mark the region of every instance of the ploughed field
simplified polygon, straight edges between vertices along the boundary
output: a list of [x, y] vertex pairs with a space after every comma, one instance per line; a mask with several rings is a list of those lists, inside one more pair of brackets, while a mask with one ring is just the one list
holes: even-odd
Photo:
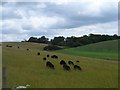
[[[3, 66], [6, 66], [6, 70], [7, 76], [6, 74], [7, 82], [7, 86], [8, 88], [12, 88], [23, 85], [29, 84], [31, 86], [28, 88], [113, 88], [118, 87], [118, 62], [113, 60], [98, 59], [94, 58], [80, 56], [61, 53], [47, 51], [43, 51], [43, 47], [47, 45], [43, 44], [34, 43], [22, 42], [5, 42], [7, 43], [2, 43], [2, 60]], [[64, 70], [62, 66], [60, 63], [61, 60], [63, 60], [67, 63], [70, 60], [75, 64], [81, 67], [82, 69], [81, 71], [73, 69], [73, 65], [69, 65], [71, 69], [70, 71]], [[54, 70], [46, 67], [46, 62], [49, 61], [53, 64], [55, 68]], [[47, 57], [47, 54], [52, 55], [57, 55], [58, 57], [58, 59], [50, 58], [52, 57]], [[6, 47], [6, 45], [10, 45], [13, 47]], [[46, 59], [48, 60], [43, 60], [44, 57], [48, 58]], [[38, 52], [40, 52], [40, 55], [37, 55]], [[74, 52], [74, 50], [70, 51], [73, 52]], [[25, 50], [28, 49], [30, 50]], [[80, 62], [75, 62], [78, 61]], [[18, 47], [19, 45], [19, 49]]]

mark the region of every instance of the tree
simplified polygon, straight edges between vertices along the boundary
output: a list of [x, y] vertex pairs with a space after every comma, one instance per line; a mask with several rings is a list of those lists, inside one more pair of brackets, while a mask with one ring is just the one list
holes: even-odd
[[65, 38], [62, 36], [58, 36], [60, 37], [54, 37], [54, 39], [51, 39], [51, 44], [56, 45], [58, 45], [63, 46], [65, 42], [64, 41]]
[[[85, 45], [93, 43], [95, 43], [103, 41], [112, 40], [116, 39], [120, 39], [120, 36], [117, 36], [117, 34], [112, 35], [108, 35], [94, 34], [89, 34], [88, 36], [86, 35], [80, 37], [76, 37], [74, 36], [68, 37], [66, 38], [62, 36], [57, 37], [53, 37], [55, 38], [50, 40], [52, 41], [48, 41], [49, 39], [44, 36], [40, 37], [41, 38], [31, 37], [29, 38], [28, 42], [29, 42], [44, 43], [50, 45], [56, 45], [60, 46], [75, 47]], [[50, 46], [49, 48], [51, 48]]]
[[37, 42], [37, 38], [35, 37], [30, 37], [28, 41], [29, 42]]
[[71, 36], [72, 37], [67, 37], [65, 40], [67, 46], [71, 47], [75, 47], [79, 45], [79, 42], [77, 40], [79, 39], [77, 37]]
[[47, 44], [49, 39], [44, 36], [43, 35], [40, 39], [39, 37], [37, 42], [40, 43], [46, 43]]

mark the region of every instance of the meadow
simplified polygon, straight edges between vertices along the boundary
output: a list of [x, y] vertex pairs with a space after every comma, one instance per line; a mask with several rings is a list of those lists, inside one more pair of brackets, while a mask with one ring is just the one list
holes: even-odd
[[69, 48], [61, 50], [56, 51], [56, 52], [72, 55], [79, 56], [83, 56], [88, 57], [101, 59], [112, 60], [118, 60], [118, 49], [119, 47], [120, 48], [119, 46], [118, 48], [118, 41], [119, 40], [109, 40], [111, 41], [107, 41], [91, 44], [75, 48], [70, 48], [69, 50]]
[[[24, 85], [29, 84], [30, 86], [30, 88], [117, 88], [118, 86], [118, 62], [111, 59], [110, 60], [100, 59], [96, 58], [86, 57], [83, 55], [79, 55], [79, 52], [77, 55], [73, 55], [77, 53], [66, 54], [66, 53], [64, 50], [61, 52], [57, 52], [43, 51], [43, 47], [47, 45], [45, 44], [32, 43], [24, 42], [5, 42], [7, 43], [3, 43], [2, 59], [3, 63], [6, 67], [7, 79], [7, 86], [8, 88], [12, 88], [16, 87], [20, 85]], [[82, 71], [77, 71], [73, 70], [69, 71], [64, 71], [62, 67], [59, 63], [62, 59], [66, 61], [71, 60], [82, 68]], [[47, 60], [51, 61], [55, 66], [55, 70], [48, 69], [45, 65], [46, 63], [47, 62], [43, 61], [43, 57], [46, 57], [47, 54], [51, 55], [55, 54], [59, 56], [59, 57], [58, 61], [57, 59], [47, 58]], [[6, 47], [7, 44], [13, 46], [12, 48]], [[39, 57], [36, 52], [40, 52], [41, 54]], [[76, 52], [77, 50], [75, 49], [74, 51], [74, 49], [70, 52]], [[81, 61], [78, 63], [75, 61], [77, 60]], [[29, 48], [30, 50], [28, 51], [25, 49]], [[72, 70], [73, 67], [74, 66], [70, 66]], [[17, 48], [18, 45], [21, 48]], [[86, 48], [85, 52], [87, 50]]]

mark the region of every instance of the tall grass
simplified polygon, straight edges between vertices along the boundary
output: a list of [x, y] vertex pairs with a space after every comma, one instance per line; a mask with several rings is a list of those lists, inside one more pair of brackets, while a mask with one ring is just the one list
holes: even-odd
[[[30, 88], [114, 88], [118, 87], [118, 66], [117, 61], [108, 61], [99, 59], [87, 58], [88, 57], [73, 56], [59, 53], [51, 52], [46, 52], [41, 50], [43, 49], [36, 49], [36, 46], [30, 46], [34, 44], [28, 43], [30, 44], [26, 43], [27, 47], [25, 47], [25, 42], [23, 46], [21, 45], [19, 49], [17, 48], [16, 47], [20, 44], [14, 43], [12, 48], [8, 48], [4, 46], [7, 44], [4, 44], [3, 49], [3, 64], [6, 66], [7, 70], [7, 87], [10, 88], [16, 87], [16, 86], [29, 84], [31, 85]], [[63, 58], [67, 63], [68, 60], [72, 60], [74, 63], [80, 66], [81, 66], [82, 70], [81, 72], [73, 70], [69, 72], [63, 70], [59, 63]], [[49, 58], [47, 59], [50, 61], [55, 65], [55, 70], [51, 70], [47, 68], [46, 69], [45, 62], [41, 59], [47, 55], [48, 54], [52, 55], [53, 54], [57, 54], [59, 57], [59, 59], [57, 60]], [[40, 51], [42, 55], [38, 56], [37, 57], [37, 52]], [[30, 51], [26, 51], [26, 48], [29, 47]], [[76, 63], [76, 59], [77, 60], [81, 61], [78, 63]], [[73, 66], [71, 66], [71, 69], [73, 69]], [[43, 46], [39, 45], [41, 46], [40, 48]]]

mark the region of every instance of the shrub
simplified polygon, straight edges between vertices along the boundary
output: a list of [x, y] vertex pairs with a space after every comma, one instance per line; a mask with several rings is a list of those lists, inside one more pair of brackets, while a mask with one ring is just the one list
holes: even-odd
[[61, 49], [63, 49], [59, 47], [54, 45], [49, 45], [51, 46], [45, 46], [43, 49], [43, 50], [52, 51]]

